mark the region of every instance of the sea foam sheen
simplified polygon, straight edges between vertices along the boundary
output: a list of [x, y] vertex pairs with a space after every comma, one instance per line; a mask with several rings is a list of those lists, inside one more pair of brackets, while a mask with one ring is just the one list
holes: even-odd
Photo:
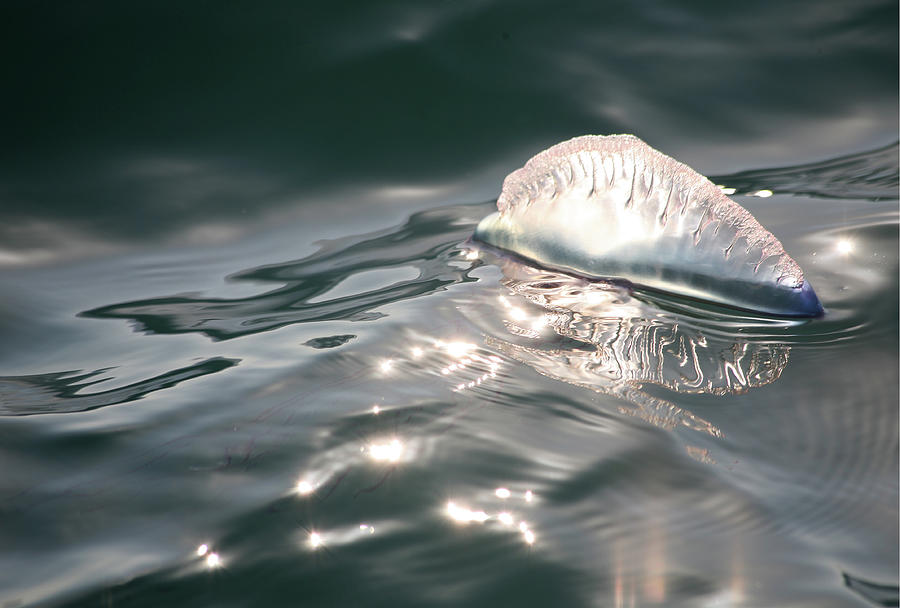
[[640, 286], [758, 312], [786, 316], [818, 316], [824, 308], [796, 262], [784, 250], [781, 243], [746, 210], [723, 194], [712, 182], [685, 165], [661, 153], [631, 135], [577, 137], [544, 150], [506, 178], [497, 203], [498, 211], [483, 219], [476, 228], [475, 239], [555, 269], [593, 278], [619, 278]]

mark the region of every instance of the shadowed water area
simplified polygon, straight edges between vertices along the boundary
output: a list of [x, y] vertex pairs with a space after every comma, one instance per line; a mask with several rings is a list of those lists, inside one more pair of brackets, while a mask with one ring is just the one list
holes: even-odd
[[[234, 6], [12, 5], [0, 26], [8, 92], [0, 102], [6, 142], [0, 157], [0, 606], [898, 606], [898, 281], [897, 6], [882, 2], [825, 2], [799, 9], [786, 4], [655, 3], [617, 5], [587, 3], [564, 10], [536, 3], [466, 3], [269, 7], [249, 12]], [[819, 319], [779, 319], [555, 272], [469, 240], [478, 221], [493, 211], [503, 178], [543, 148], [584, 133], [633, 133], [722, 186], [776, 236], [803, 270], [827, 310]]]

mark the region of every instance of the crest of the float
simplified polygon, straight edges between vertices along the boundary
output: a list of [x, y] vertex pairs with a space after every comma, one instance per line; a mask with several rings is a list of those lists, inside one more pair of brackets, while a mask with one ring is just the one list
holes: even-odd
[[784, 316], [818, 316], [824, 309], [796, 262], [785, 251], [781, 243], [752, 216], [705, 177], [630, 135], [577, 137], [541, 152], [507, 177], [497, 203], [498, 211], [479, 222], [474, 238], [550, 268], [592, 278], [620, 278], [641, 287], [756, 312]]

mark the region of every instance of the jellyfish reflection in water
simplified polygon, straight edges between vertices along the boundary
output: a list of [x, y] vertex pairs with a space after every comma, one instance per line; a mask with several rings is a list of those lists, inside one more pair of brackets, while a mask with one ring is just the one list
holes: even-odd
[[[593, 281], [536, 267], [507, 255], [494, 258], [504, 274], [502, 282], [512, 293], [497, 296], [498, 312], [510, 337], [487, 336], [488, 346], [550, 378], [599, 392], [616, 395], [634, 406], [620, 408], [620, 412], [636, 416], [666, 429], [681, 425], [718, 437], [721, 433], [714, 425], [647, 391], [650, 384], [678, 393], [721, 395], [737, 394], [777, 381], [789, 360], [790, 347], [771, 339], [772, 330], [797, 321], [780, 320], [704, 312], [701, 316], [687, 309], [664, 310], [649, 300], [638, 299], [629, 289], [610, 282]], [[491, 251], [482, 251], [482, 256], [491, 259]]]

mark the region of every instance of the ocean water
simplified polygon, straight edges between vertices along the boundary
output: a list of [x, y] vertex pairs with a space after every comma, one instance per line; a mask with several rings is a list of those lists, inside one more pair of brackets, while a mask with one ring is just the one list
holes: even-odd
[[[816, 3], [585, 3], [475, 2], [243, 7], [235, 5], [13, 4], [0, 21], [5, 86], [0, 187], [0, 606], [898, 606], [898, 81], [897, 3], [833, 1]], [[786, 246], [825, 305], [823, 318], [791, 321], [741, 313], [552, 273], [469, 241], [476, 222], [492, 211], [504, 176], [553, 143], [586, 133], [632, 133], [722, 185]]]

